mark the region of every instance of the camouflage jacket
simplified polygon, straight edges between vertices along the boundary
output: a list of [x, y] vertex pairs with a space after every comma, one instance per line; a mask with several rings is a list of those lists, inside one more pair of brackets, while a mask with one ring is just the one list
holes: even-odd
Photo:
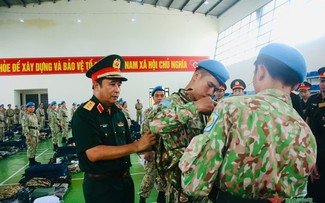
[[58, 114], [56, 110], [50, 109], [48, 114], [49, 122], [50, 127], [55, 127], [60, 125], [59, 118]]
[[41, 117], [45, 116], [45, 112], [44, 109], [38, 108], [37, 108], [35, 112], [37, 116], [37, 117], [40, 121]]
[[168, 184], [172, 185], [175, 189], [181, 189], [180, 175], [180, 171], [178, 167], [179, 160], [188, 144], [195, 135], [202, 133], [205, 126], [203, 115], [198, 113], [195, 105], [186, 95], [186, 90], [180, 89], [178, 93], [174, 93], [159, 104], [156, 109], [154, 109], [148, 117], [151, 132], [157, 136], [157, 144], [154, 146], [156, 154], [156, 162], [158, 171], [161, 176], [164, 176]]
[[0, 127], [5, 127], [5, 117], [4, 113], [0, 111]]
[[38, 121], [37, 117], [35, 113], [29, 114], [28, 113], [24, 115], [22, 119], [22, 126], [23, 134], [26, 136], [38, 136], [39, 133], [38, 126], [39, 128]]
[[68, 123], [69, 121], [68, 112], [67, 108], [61, 108], [59, 112], [58, 111], [59, 115], [59, 120], [64, 123]]
[[234, 97], [222, 100], [211, 115], [203, 134], [193, 138], [181, 159], [179, 166], [182, 172], [182, 186], [186, 193], [197, 196], [207, 196], [215, 180], [221, 190], [243, 198], [264, 198], [272, 197], [277, 193], [282, 197], [295, 197], [302, 193], [306, 186], [308, 177], [315, 165], [316, 157], [316, 146], [315, 139], [309, 127], [293, 108], [289, 94], [275, 89], [268, 89], [251, 96]]
[[153, 105], [155, 106], [150, 107], [143, 112], [143, 121], [141, 125], [141, 134], [145, 133], [146, 132], [150, 129], [149, 124], [149, 122], [148, 117], [153, 114], [151, 114], [151, 113], [153, 109], [156, 109], [157, 105]]

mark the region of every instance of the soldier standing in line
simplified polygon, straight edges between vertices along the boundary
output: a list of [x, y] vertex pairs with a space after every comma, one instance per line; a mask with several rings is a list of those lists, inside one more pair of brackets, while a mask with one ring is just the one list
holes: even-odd
[[123, 101], [121, 107], [122, 110], [127, 120], [129, 128], [131, 125], [131, 119], [130, 114], [128, 110], [128, 105], [126, 101]]
[[4, 141], [5, 131], [5, 117], [3, 111], [3, 107], [4, 106], [0, 105], [0, 143]]
[[316, 158], [316, 144], [314, 136], [307, 124], [292, 107], [290, 92], [298, 87], [305, 77], [307, 69], [304, 57], [298, 50], [288, 45], [277, 43], [271, 43], [261, 49], [254, 64], [255, 68], [253, 82], [256, 95], [244, 96], [239, 99], [234, 96], [220, 101], [209, 118], [209, 123], [204, 130], [203, 134], [194, 137], [182, 156], [179, 166], [182, 173], [182, 185], [186, 194], [197, 196], [207, 196], [213, 186], [217, 186], [219, 190], [217, 197], [214, 201], [224, 203], [263, 203], [279, 197], [283, 199], [275, 202], [282, 202], [284, 198], [304, 197], [304, 191], [306, 187], [308, 177], [315, 166]]
[[201, 203], [209, 200], [204, 197], [192, 198], [186, 195], [182, 190], [180, 172], [178, 165], [179, 160], [190, 141], [196, 135], [202, 133], [206, 123], [206, 115], [210, 114], [217, 103], [210, 98], [220, 86], [225, 84], [229, 77], [228, 71], [223, 64], [215, 60], [204, 60], [199, 62], [197, 67], [190, 81], [184, 89], [180, 89], [177, 93], [174, 93], [159, 104], [157, 109], [153, 110], [153, 116], [148, 118], [151, 132], [157, 136], [158, 143], [155, 146], [156, 158], [156, 162], [159, 175], [166, 179], [166, 202], [170, 203], [183, 202], [197, 202]]
[[232, 81], [230, 86], [231, 86], [232, 91], [233, 89], [233, 94], [231, 95], [236, 96], [241, 96], [245, 95], [244, 92], [244, 91], [246, 87], [246, 85], [244, 81], [240, 79], [236, 79]]
[[36, 110], [36, 114], [40, 125], [40, 129], [44, 129], [45, 127], [45, 112], [43, 107], [43, 103], [40, 103], [37, 109]]
[[[158, 192], [157, 203], [165, 203], [165, 183], [164, 179], [161, 178], [158, 173], [155, 162], [155, 155], [154, 151], [149, 151], [144, 153], [144, 158], [146, 162], [144, 166], [145, 170], [145, 174], [142, 180], [138, 193], [140, 197], [140, 202], [138, 203], [146, 203], [145, 199], [149, 197], [152, 189], [153, 189], [154, 185], [155, 185]], [[143, 112], [144, 121], [142, 123], [141, 130], [143, 134], [149, 130], [149, 123], [148, 119], [147, 119], [152, 110], [156, 108], [159, 103], [164, 99], [165, 99], [165, 90], [163, 86], [160, 85], [155, 87], [152, 91], [151, 95], [155, 104], [151, 107], [150, 107]]]
[[5, 116], [7, 120], [7, 124], [8, 130], [10, 133], [13, 129], [14, 121], [14, 111], [11, 107], [11, 104], [6, 105], [8, 106], [8, 108], [5, 113]]
[[19, 123], [22, 124], [22, 119], [24, 115], [25, 115], [27, 110], [25, 105], [21, 105], [20, 108], [21, 110], [19, 116]]
[[62, 129], [62, 143], [66, 143], [67, 142], [68, 130], [69, 122], [68, 113], [68, 109], [66, 107], [66, 102], [64, 101], [61, 102], [61, 107], [59, 113], [60, 111], [59, 116], [60, 120]]
[[23, 134], [26, 138], [27, 152], [27, 156], [29, 159], [29, 166], [41, 164], [35, 160], [37, 149], [38, 144], [39, 128], [38, 120], [36, 114], [34, 113], [35, 107], [35, 103], [31, 102], [26, 103], [27, 113], [23, 116], [22, 121]]
[[319, 76], [319, 81], [320, 93], [310, 96], [309, 100], [309, 104], [306, 111], [306, 120], [314, 134], [317, 142], [317, 161], [316, 166], [312, 173], [310, 177], [310, 181], [308, 183], [308, 196], [313, 198], [314, 202], [321, 203], [325, 202], [325, 195], [324, 191], [325, 185], [325, 67], [323, 67], [318, 70]]
[[77, 108], [77, 104], [78, 103], [74, 102], [72, 103], [72, 107], [70, 111], [70, 120], [72, 120], [72, 118]]
[[59, 118], [57, 111], [56, 112], [57, 105], [56, 101], [52, 101], [50, 104], [50, 109], [48, 114], [49, 120], [49, 125], [51, 130], [52, 138], [53, 150], [55, 151], [58, 147], [58, 142], [60, 130], [59, 126], [60, 126]]
[[20, 108], [19, 110], [18, 105], [15, 105], [14, 114], [14, 125], [15, 125], [19, 124], [19, 120]]
[[142, 112], [143, 106], [139, 99], [137, 99], [137, 103], [135, 104], [136, 114], [136, 119], [137, 123], [141, 124], [142, 122]]

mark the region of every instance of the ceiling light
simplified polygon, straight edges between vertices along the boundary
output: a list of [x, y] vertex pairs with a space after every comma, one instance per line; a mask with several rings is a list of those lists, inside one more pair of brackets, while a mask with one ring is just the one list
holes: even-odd
[[79, 23], [82, 21], [79, 19], [76, 21]]
[[133, 18], [131, 20], [132, 22], [136, 22], [134, 21], [137, 19]]
[[21, 21], [23, 24], [24, 20], [25, 19], [20, 19], [20, 23]]

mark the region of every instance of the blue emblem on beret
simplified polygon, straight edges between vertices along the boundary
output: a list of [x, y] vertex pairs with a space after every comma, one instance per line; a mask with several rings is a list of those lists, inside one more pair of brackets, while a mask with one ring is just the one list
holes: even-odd
[[56, 101], [52, 101], [50, 104], [50, 106], [56, 105], [57, 104]]
[[218, 61], [209, 59], [207, 60], [203, 60], [198, 63], [198, 67], [196, 68], [202, 68], [208, 71], [212, 76], [216, 78], [219, 83], [222, 83], [219, 85], [225, 85], [225, 82], [230, 78], [229, 73], [226, 67], [221, 63]]
[[156, 91], [165, 91], [164, 87], [160, 85], [159, 85], [155, 87], [154, 88], [152, 91], [151, 96], [153, 97]]
[[290, 68], [298, 75], [300, 83], [304, 81], [305, 78], [307, 73], [307, 69], [306, 64], [304, 57], [300, 52], [300, 51], [293, 47], [285, 44], [279, 43], [270, 43], [264, 47], [260, 50], [259, 55], [263, 55], [271, 57], [285, 64]]
[[35, 103], [33, 102], [28, 102], [26, 105], [26, 107], [35, 106]]

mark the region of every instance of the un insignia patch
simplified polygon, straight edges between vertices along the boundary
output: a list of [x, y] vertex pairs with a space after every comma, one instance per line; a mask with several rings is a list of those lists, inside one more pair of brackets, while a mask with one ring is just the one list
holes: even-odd
[[160, 103], [161, 105], [166, 107], [167, 106], [171, 103], [169, 100], [165, 100]]
[[212, 128], [213, 128], [215, 124], [218, 119], [219, 115], [217, 113], [213, 112], [210, 116], [207, 124], [204, 130], [204, 132], [210, 132]]

